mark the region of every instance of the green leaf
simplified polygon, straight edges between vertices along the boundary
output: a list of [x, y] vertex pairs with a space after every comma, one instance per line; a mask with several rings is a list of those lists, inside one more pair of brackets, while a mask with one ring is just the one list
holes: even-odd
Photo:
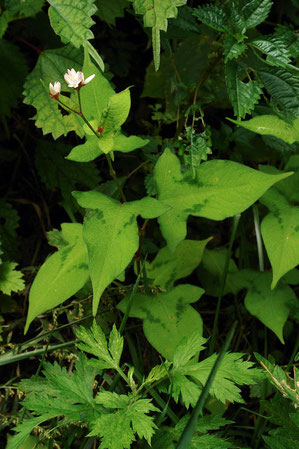
[[61, 225], [62, 231], [62, 237], [68, 244], [50, 256], [44, 263], [39, 270], [30, 289], [29, 300], [29, 307], [25, 329], [26, 334], [31, 322], [40, 314], [59, 305], [78, 291], [84, 285], [87, 280], [89, 275], [88, 268], [87, 250], [82, 235], [82, 225], [75, 223], [65, 223]]
[[[205, 249], [200, 266], [197, 271], [198, 277], [207, 295], [218, 297], [220, 293], [222, 278], [225, 265], [226, 255], [226, 251], [222, 249], [215, 249], [211, 250]], [[237, 267], [233, 259], [230, 258], [226, 282], [224, 289], [223, 296], [229, 293], [236, 294], [239, 290], [239, 286], [235, 280], [235, 276], [238, 271]]]
[[115, 18], [119, 18], [124, 16], [124, 9], [128, 7], [129, 5], [129, 1], [127, 0], [113, 0], [113, 2], [110, 1], [112, 0], [100, 0], [97, 5], [98, 7], [97, 15], [98, 15], [100, 19], [104, 21], [109, 25], [115, 26]]
[[[161, 293], [157, 292], [153, 295], [140, 294], [136, 294], [128, 316], [143, 319], [143, 328], [146, 337], [153, 347], [168, 360], [172, 360], [176, 348], [183, 338], [196, 330], [200, 336], [202, 333], [202, 320], [199, 314], [189, 304], [198, 300], [204, 292], [201, 288], [186, 284], [176, 287], [167, 293]], [[128, 301], [128, 296], [117, 306], [124, 314], [126, 312]]]
[[287, 112], [295, 117], [299, 117], [299, 80], [297, 74], [286, 70], [282, 68], [272, 67], [266, 67], [263, 69], [258, 69], [257, 72], [266, 89], [271, 95], [273, 100], [282, 110]]
[[241, 6], [240, 11], [241, 16], [244, 18], [244, 24], [246, 29], [254, 28], [261, 23], [265, 21], [269, 13], [273, 3], [271, 0], [240, 0], [239, 5]]
[[[73, 192], [74, 196], [80, 205], [85, 208], [92, 209], [85, 218], [83, 235], [88, 249], [89, 269], [93, 287], [93, 313], [95, 316], [101, 296], [106, 287], [123, 272], [132, 259], [138, 248], [139, 240], [138, 228], [136, 219], [138, 215], [148, 218], [154, 218], [162, 214], [168, 208], [151, 197], [146, 197], [141, 200], [122, 204], [115, 200], [99, 192], [93, 191], [88, 192]], [[100, 239], [94, 237], [100, 234], [103, 237]]]
[[4, 294], [9, 295], [13, 292], [16, 292], [20, 290], [23, 290], [25, 286], [25, 282], [22, 278], [23, 274], [19, 271], [14, 269], [18, 263], [10, 262], [4, 262], [0, 264], [0, 289]]
[[5, 6], [9, 13], [13, 16], [18, 16], [23, 18], [27, 17], [31, 17], [35, 16], [38, 12], [40, 12], [45, 3], [45, 0], [5, 0]]
[[9, 23], [11, 21], [11, 17], [8, 11], [2, 11], [2, 12], [0, 16], [0, 38], [1, 40], [6, 31]]
[[237, 125], [256, 133], [263, 135], [269, 135], [274, 136], [284, 141], [289, 144], [299, 141], [299, 118], [289, 122], [283, 120], [274, 115], [261, 115], [246, 121], [239, 121], [228, 118], [226, 118]]
[[101, 415], [92, 425], [93, 429], [88, 436], [98, 436], [102, 438], [100, 447], [112, 449], [119, 449], [130, 448], [132, 442], [136, 440], [134, 434], [137, 433], [139, 439], [144, 438], [150, 445], [152, 436], [157, 428], [153, 421], [153, 417], [147, 415], [152, 411], [159, 411], [156, 407], [152, 405], [150, 400], [146, 399], [138, 399], [131, 395], [120, 395], [106, 391], [98, 392], [96, 402], [108, 408], [114, 409], [112, 413]]
[[242, 69], [239, 64], [235, 61], [230, 60], [226, 65], [226, 82], [227, 86], [228, 94], [233, 106], [234, 112], [238, 119], [244, 118], [247, 113], [250, 113], [258, 102], [262, 93], [262, 90], [259, 83], [256, 81], [250, 81], [246, 83], [240, 80]]
[[167, 31], [167, 20], [170, 18], [177, 18], [177, 7], [187, 4], [187, 0], [129, 0], [133, 3], [135, 12], [144, 16], [144, 26], [152, 28], [152, 39], [154, 60], [155, 70], [158, 71], [160, 63], [160, 31]]
[[204, 345], [207, 340], [201, 336], [197, 329], [189, 335], [183, 338], [179, 344], [176, 348], [174, 352], [173, 361], [173, 369], [175, 370], [187, 364], [192, 358], [196, 356], [204, 349]]
[[290, 59], [291, 55], [283, 40], [280, 39], [274, 36], [268, 38], [266, 37], [252, 41], [251, 44], [258, 49], [267, 56], [264, 60], [266, 63], [272, 66], [285, 67], [289, 65], [291, 61]]
[[78, 163], [66, 160], [64, 156], [68, 152], [69, 146], [61, 144], [55, 144], [45, 141], [39, 141], [36, 149], [35, 158], [35, 164], [42, 181], [48, 189], [59, 188], [64, 199], [68, 204], [72, 205], [73, 210], [78, 210], [78, 205], [70, 193], [78, 186], [85, 186], [91, 188], [96, 188], [101, 179], [96, 165], [92, 163], [86, 164]]
[[[51, 133], [55, 139], [71, 131], [75, 131], [81, 137], [84, 135], [81, 122], [75, 114], [71, 113], [62, 115], [59, 109], [57, 101], [53, 100], [49, 95], [47, 88], [50, 82], [60, 81], [62, 85], [62, 90], [69, 91], [64, 81], [64, 74], [68, 68], [73, 68], [80, 71], [82, 67], [82, 57], [81, 52], [69, 45], [58, 49], [50, 50], [46, 50], [39, 56], [38, 61], [33, 71], [27, 78], [24, 85], [24, 103], [33, 106], [38, 113], [33, 117], [36, 121], [36, 127], [42, 128], [43, 134]], [[40, 80], [44, 80], [45, 88]]]
[[223, 52], [225, 58], [225, 62], [226, 64], [229, 60], [236, 59], [243, 53], [246, 48], [246, 44], [243, 43], [245, 42], [239, 42], [235, 37], [231, 35], [226, 35], [228, 36], [225, 36]]
[[42, 423], [51, 419], [57, 415], [54, 413], [50, 413], [40, 416], [28, 419], [27, 419], [13, 429], [18, 434], [9, 439], [6, 449], [21, 449], [22, 445], [25, 444], [31, 432], [34, 428]]
[[3, 38], [0, 42], [1, 65], [6, 68], [2, 72], [0, 80], [1, 99], [0, 106], [0, 113], [9, 117], [11, 108], [16, 107], [18, 98], [21, 97], [24, 80], [28, 72], [26, 60], [25, 60], [24, 56], [17, 47], [10, 42], [4, 39]]
[[248, 290], [245, 299], [245, 305], [248, 311], [262, 322], [266, 326], [273, 331], [282, 343], [284, 343], [283, 334], [283, 328], [292, 306], [296, 300], [295, 294], [289, 286], [285, 285], [278, 286], [274, 291], [270, 287], [272, 274], [270, 272], [266, 273], [256, 273], [248, 271], [250, 277], [248, 281]]
[[51, 5], [49, 9], [49, 16], [51, 25], [56, 34], [58, 34], [64, 44], [71, 43], [74, 47], [79, 48], [85, 41], [93, 38], [94, 36], [90, 29], [91, 26], [95, 23], [90, 17], [98, 10], [94, 4], [94, 0], [48, 0], [48, 3]]
[[277, 182], [291, 174], [271, 175], [266, 175], [236, 162], [216, 160], [204, 162], [197, 168], [197, 180], [192, 180], [188, 172], [182, 174], [179, 159], [167, 148], [157, 162], [154, 174], [160, 201], [170, 209], [158, 218], [162, 233], [171, 251], [186, 237], [186, 222], [189, 215], [208, 218], [215, 220], [222, 220], [245, 210], [252, 204], [270, 187]]
[[229, 31], [228, 18], [225, 11], [221, 6], [210, 3], [206, 5], [199, 7], [193, 11], [193, 15], [198, 18], [201, 22], [217, 31]]
[[272, 289], [276, 287], [277, 283], [282, 276], [299, 264], [299, 207], [286, 206], [285, 208], [277, 210], [268, 214], [262, 221], [261, 229], [264, 243], [270, 260], [273, 271], [273, 280], [271, 286]]
[[191, 274], [201, 261], [206, 245], [212, 238], [212, 237], [202, 241], [188, 240], [182, 241], [173, 252], [166, 246], [159, 251], [154, 260], [150, 263], [146, 263], [146, 269], [147, 277], [152, 280], [153, 284], [159, 286], [164, 289], [168, 290], [172, 288], [176, 280], [186, 277]]

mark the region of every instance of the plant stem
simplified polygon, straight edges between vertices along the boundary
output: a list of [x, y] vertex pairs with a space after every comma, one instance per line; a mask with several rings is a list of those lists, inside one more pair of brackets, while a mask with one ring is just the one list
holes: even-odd
[[253, 209], [254, 223], [256, 236], [258, 253], [259, 265], [259, 269], [262, 273], [264, 270], [264, 262], [263, 247], [261, 233], [259, 215], [258, 209], [256, 204], [253, 205]]
[[220, 292], [217, 303], [216, 311], [213, 326], [212, 334], [209, 347], [209, 355], [211, 355], [214, 351], [215, 342], [218, 322], [219, 315], [220, 311], [221, 301], [223, 296], [228, 272], [229, 264], [230, 259], [232, 251], [232, 247], [235, 237], [237, 228], [241, 215], [237, 213], [234, 217], [233, 225], [228, 248], [226, 255], [225, 263], [221, 281]]

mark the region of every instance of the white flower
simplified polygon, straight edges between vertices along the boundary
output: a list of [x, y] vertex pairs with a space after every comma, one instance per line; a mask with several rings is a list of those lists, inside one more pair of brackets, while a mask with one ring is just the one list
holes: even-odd
[[89, 76], [85, 81], [83, 72], [78, 71], [77, 73], [73, 67], [70, 71], [68, 68], [66, 75], [65, 73], [64, 78], [68, 85], [68, 87], [77, 88], [87, 84], [88, 83], [95, 77], [95, 74]]
[[50, 96], [53, 98], [58, 98], [59, 94], [61, 91], [61, 83], [58, 81], [56, 81], [53, 87], [52, 83], [49, 84]]

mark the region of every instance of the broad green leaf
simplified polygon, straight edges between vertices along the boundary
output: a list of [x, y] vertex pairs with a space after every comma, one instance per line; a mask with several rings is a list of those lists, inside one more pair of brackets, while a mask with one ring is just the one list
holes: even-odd
[[1, 98], [0, 107], [0, 114], [2, 115], [9, 116], [12, 107], [16, 107], [18, 98], [21, 97], [24, 80], [28, 72], [26, 61], [23, 55], [18, 48], [10, 42], [4, 39], [0, 40], [0, 46], [1, 64], [3, 68], [4, 66], [6, 70], [2, 70], [0, 81]]
[[54, 144], [45, 140], [38, 142], [35, 154], [35, 163], [39, 176], [48, 189], [58, 188], [66, 202], [76, 211], [79, 207], [71, 194], [72, 190], [79, 186], [85, 186], [91, 188], [96, 188], [101, 180], [98, 170], [94, 163], [84, 164], [70, 161], [65, 159], [65, 155], [69, 151], [69, 146], [61, 144]]
[[299, 207], [295, 207], [289, 206], [270, 213], [263, 219], [261, 227], [262, 234], [267, 253], [270, 260], [273, 271], [273, 280], [271, 286], [272, 289], [276, 287], [277, 283], [282, 276], [299, 264]]
[[250, 113], [258, 102], [262, 93], [262, 90], [259, 83], [256, 81], [249, 81], [246, 83], [240, 80], [242, 70], [240, 66], [237, 61], [231, 60], [226, 65], [226, 82], [227, 86], [228, 94], [233, 106], [234, 112], [238, 119], [244, 118], [247, 113]]
[[299, 117], [299, 81], [298, 74], [284, 69], [285, 68], [269, 67], [266, 66], [262, 69], [258, 69], [257, 72], [266, 89], [271, 95], [273, 100], [282, 110], [287, 112], [295, 117]]
[[274, 115], [261, 115], [246, 121], [239, 121], [226, 118], [237, 125], [256, 133], [263, 135], [269, 135], [277, 137], [290, 144], [299, 141], [299, 118], [295, 119], [291, 123], [283, 120]]
[[156, 72], [159, 68], [160, 62], [160, 31], [167, 31], [167, 20], [171, 18], [177, 18], [177, 7], [187, 4], [187, 0], [129, 0], [133, 3], [135, 12], [144, 16], [144, 26], [152, 28], [152, 38], [154, 61]]
[[248, 290], [245, 299], [245, 305], [248, 311], [262, 322], [266, 326], [273, 331], [282, 343], [284, 343], [283, 334], [283, 328], [290, 311], [296, 300], [296, 296], [292, 289], [287, 285], [277, 286], [275, 290], [270, 289], [272, 274], [269, 272], [265, 273], [257, 272], [253, 275], [249, 270], [249, 275]]
[[[226, 251], [221, 249], [216, 249], [210, 250], [206, 249], [204, 252], [201, 263], [197, 271], [198, 277], [207, 295], [218, 297], [220, 293], [222, 279], [226, 257]], [[237, 267], [234, 261], [230, 258], [226, 282], [223, 294], [233, 293], [236, 294], [239, 290], [239, 285], [235, 281], [235, 276], [238, 271]]]
[[18, 16], [23, 18], [27, 17], [31, 17], [35, 15], [39, 12], [40, 12], [43, 6], [44, 6], [45, 0], [5, 0], [5, 6], [9, 13], [13, 16]]
[[161, 287], [164, 289], [168, 290], [172, 288], [176, 280], [186, 277], [191, 274], [194, 269], [200, 264], [206, 245], [213, 237], [202, 241], [190, 240], [185, 240], [181, 242], [173, 252], [166, 246], [160, 250], [154, 260], [150, 263], [146, 263], [146, 273], [148, 278], [152, 280], [153, 284]]
[[202, 163], [197, 170], [197, 180], [192, 180], [188, 172], [182, 174], [179, 159], [167, 148], [157, 162], [154, 174], [158, 193], [158, 197], [161, 202], [169, 207], [168, 211], [159, 217], [161, 231], [172, 251], [186, 237], [186, 222], [189, 215], [208, 218], [215, 220], [221, 220], [242, 212], [255, 202], [263, 193], [275, 183], [290, 175], [290, 172], [279, 175], [268, 175], [231, 161], [212, 160]]
[[[99, 192], [93, 191], [88, 192], [73, 192], [73, 195], [81, 206], [93, 210], [88, 212], [85, 218], [83, 235], [88, 249], [89, 269], [93, 287], [93, 313], [95, 316], [101, 296], [106, 287], [123, 272], [132, 259], [138, 248], [139, 240], [138, 228], [136, 219], [139, 214], [144, 218], [154, 218], [162, 214], [168, 208], [151, 197], [146, 197], [141, 200], [123, 204]], [[97, 238], [100, 234], [101, 238]]]
[[[69, 91], [64, 80], [64, 75], [69, 67], [78, 70], [82, 70], [82, 55], [80, 51], [69, 45], [58, 49], [50, 50], [46, 50], [39, 56], [38, 61], [34, 69], [27, 78], [24, 85], [25, 104], [31, 105], [36, 109], [37, 113], [33, 118], [37, 121], [35, 123], [38, 128], [42, 128], [43, 134], [51, 133], [55, 139], [71, 131], [75, 131], [81, 138], [83, 135], [82, 125], [78, 117], [73, 113], [62, 115], [58, 107], [58, 103], [50, 97], [47, 89], [50, 82], [60, 81], [62, 85], [62, 90]], [[44, 80], [45, 88], [40, 80]]]
[[[160, 293], [158, 292], [153, 295], [139, 294], [135, 295], [129, 316], [139, 318], [143, 320], [143, 328], [146, 337], [153, 347], [168, 360], [172, 361], [175, 350], [182, 339], [194, 331], [197, 331], [199, 335], [202, 335], [202, 319], [198, 312], [188, 304], [198, 300], [204, 292], [201, 288], [186, 284], [178, 286], [166, 293]], [[125, 314], [127, 308], [128, 298], [127, 296], [117, 307]]]
[[240, 13], [244, 19], [244, 24], [246, 29], [254, 28], [261, 23], [265, 21], [269, 13], [273, 3], [272, 0], [239, 0], [240, 9]]
[[[266, 173], [273, 174], [280, 174], [287, 171], [293, 170], [293, 175], [279, 182], [266, 193], [266, 197], [264, 194], [259, 200], [268, 207], [271, 211], [275, 211], [279, 208], [283, 208], [292, 204], [296, 205], [299, 201], [299, 157], [296, 155], [294, 155], [289, 158], [284, 171], [279, 170], [275, 167], [268, 165], [262, 166], [258, 166], [260, 170]], [[269, 199], [270, 193], [272, 193], [271, 198], [269, 204]], [[272, 199], [273, 207], [271, 207], [271, 201]], [[275, 194], [271, 192], [274, 189]], [[277, 196], [277, 199], [275, 201], [275, 195]], [[273, 204], [277, 203], [275, 207]]]
[[26, 334], [31, 322], [40, 314], [57, 306], [77, 292], [84, 285], [88, 278], [88, 265], [87, 250], [82, 235], [82, 225], [75, 223], [64, 223], [61, 225], [62, 231], [62, 238], [69, 244], [50, 256], [44, 263], [39, 270], [30, 289], [29, 300], [29, 307], [25, 329]]
[[290, 64], [291, 60], [290, 59], [291, 55], [288, 49], [283, 41], [278, 38], [272, 36], [268, 38], [266, 37], [252, 41], [251, 44], [252, 45], [266, 55], [266, 59], [263, 60], [268, 64], [272, 66], [285, 67]]
[[91, 26], [95, 23], [90, 17], [98, 10], [94, 4], [94, 0], [48, 0], [48, 3], [51, 5], [49, 9], [49, 16], [52, 28], [54, 29], [55, 33], [59, 35], [64, 44], [71, 43], [74, 47], [79, 48], [85, 41], [93, 38], [94, 36], [90, 29]]
[[228, 17], [224, 9], [220, 5], [216, 5], [211, 3], [194, 9], [193, 15], [198, 18], [201, 22], [217, 31], [229, 31]]
[[97, 4], [98, 10], [96, 14], [98, 15], [100, 19], [104, 21], [109, 25], [115, 26], [115, 18], [119, 18], [124, 16], [124, 9], [128, 7], [129, 5], [129, 0], [100, 0], [96, 2]]
[[25, 282], [22, 278], [23, 274], [19, 271], [14, 269], [18, 263], [10, 262], [4, 262], [0, 264], [0, 291], [7, 295], [11, 295], [11, 292], [16, 292], [20, 290], [23, 290], [25, 286]]

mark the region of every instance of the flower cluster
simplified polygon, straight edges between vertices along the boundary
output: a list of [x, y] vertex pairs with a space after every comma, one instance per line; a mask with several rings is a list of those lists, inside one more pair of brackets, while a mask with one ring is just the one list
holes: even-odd
[[[68, 69], [64, 76], [64, 78], [69, 87], [76, 89], [80, 89], [83, 86], [90, 82], [95, 76], [95, 74], [94, 74], [90, 76], [86, 79], [84, 79], [84, 74], [80, 71], [76, 72], [74, 68], [70, 70]], [[58, 80], [54, 84], [54, 86], [51, 82], [49, 85], [50, 96], [55, 99], [58, 99], [58, 97], [61, 91], [61, 84]]]

